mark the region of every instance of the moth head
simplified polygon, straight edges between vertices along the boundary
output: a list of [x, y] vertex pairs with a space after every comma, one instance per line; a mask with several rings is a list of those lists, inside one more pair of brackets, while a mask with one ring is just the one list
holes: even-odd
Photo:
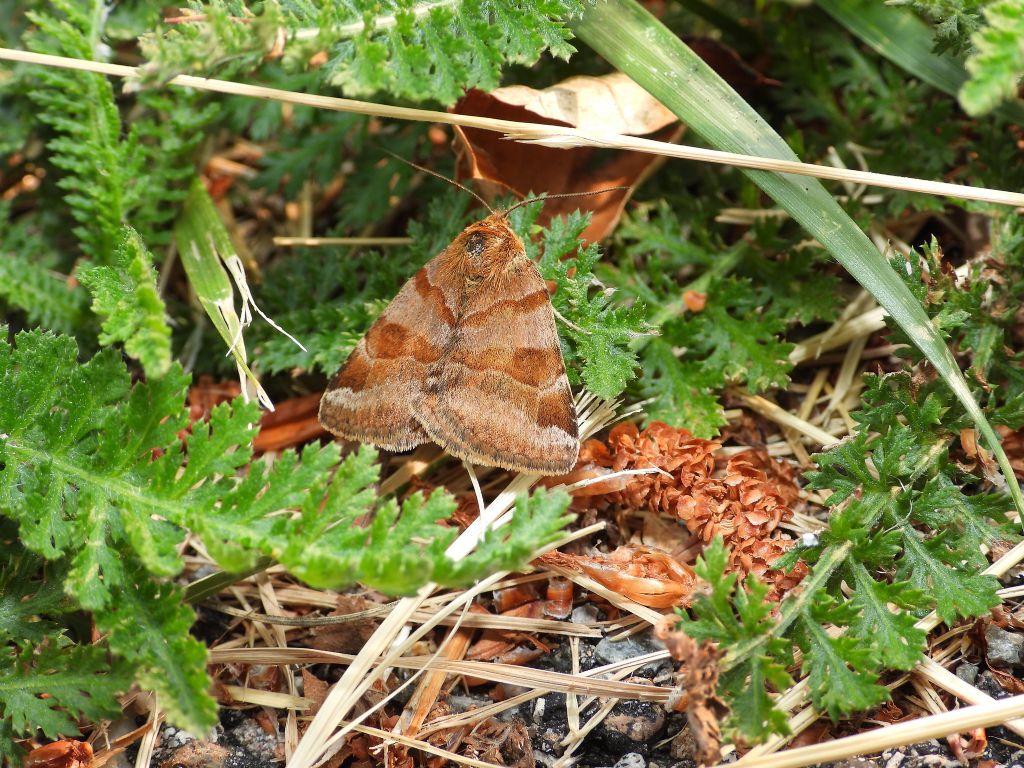
[[465, 263], [464, 267], [467, 277], [474, 279], [482, 279], [503, 271], [513, 260], [524, 255], [525, 251], [523, 243], [500, 214], [496, 214], [468, 227], [460, 236], [460, 250], [464, 257]]

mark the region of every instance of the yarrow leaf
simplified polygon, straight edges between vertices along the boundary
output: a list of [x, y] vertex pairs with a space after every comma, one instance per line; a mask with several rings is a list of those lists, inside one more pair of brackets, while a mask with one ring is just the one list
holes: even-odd
[[[760, 639], [771, 631], [775, 623], [772, 617], [773, 605], [765, 601], [767, 587], [751, 574], [741, 586], [735, 573], [727, 573], [728, 553], [720, 536], [715, 538], [704, 550], [694, 566], [695, 573], [710, 586], [710, 592], [698, 594], [692, 605], [692, 618], [683, 614], [679, 629], [697, 640], [711, 640], [725, 648]], [[731, 731], [749, 740], [762, 740], [772, 733], [786, 733], [787, 715], [775, 706], [770, 690], [784, 690], [793, 684], [785, 668], [792, 660], [786, 642], [778, 637], [766, 640], [761, 648], [727, 670], [720, 678], [720, 688], [732, 705], [732, 714], [729, 721]]]
[[317, 5], [287, 0], [264, 4], [257, 15], [243, 10], [240, 3], [215, 0], [194, 6], [194, 20], [176, 24], [172, 30], [144, 38], [150, 78], [166, 79], [176, 73], [202, 71], [212, 74], [224, 69], [234, 73], [251, 72], [283, 44], [283, 64], [289, 70], [306, 69], [313, 55], [328, 51], [328, 58], [317, 71], [323, 81], [355, 96], [385, 91], [398, 98], [418, 100], [431, 99], [450, 105], [470, 88], [495, 89], [504, 63], [531, 65], [546, 51], [565, 60], [574, 50], [565, 20], [583, 12], [583, 0], [455, 0], [451, 2], [418, 2], [414, 0], [392, 0], [382, 3], [359, 0]]
[[997, 0], [984, 7], [982, 11], [985, 22], [970, 38], [974, 49], [965, 63], [970, 77], [961, 89], [959, 96], [961, 104], [970, 115], [981, 115], [991, 111], [1004, 101], [1016, 98], [1021, 79], [1024, 75], [1024, 47], [1020, 44], [1024, 36], [1024, 2], [1020, 0]]
[[130, 679], [123, 671], [110, 669], [105, 649], [87, 644], [73, 644], [64, 636], [50, 638], [37, 645], [32, 643], [5, 645], [0, 663], [0, 719], [9, 722], [15, 733], [30, 733], [38, 729], [51, 739], [79, 732], [73, 716], [83, 716], [95, 720], [111, 717], [119, 712], [116, 695], [129, 687]]
[[[62, 587], [73, 604], [92, 611], [114, 654], [132, 666], [140, 684], [167, 695], [161, 706], [180, 723], [199, 731], [211, 724], [214, 710], [207, 688], [203, 647], [187, 636], [194, 614], [182, 605], [182, 592], [167, 580], [183, 567], [178, 551], [186, 530], [194, 531], [221, 566], [232, 573], [251, 567], [260, 556], [275, 558], [317, 587], [341, 587], [359, 581], [395, 593], [410, 593], [432, 580], [443, 585], [466, 584], [498, 568], [515, 569], [565, 527], [566, 495], [541, 494], [521, 503], [513, 523], [485, 537], [481, 550], [455, 565], [443, 553], [457, 530], [443, 523], [456, 506], [451, 496], [438, 490], [425, 501], [415, 494], [398, 507], [394, 500], [377, 501], [377, 452], [365, 446], [339, 464], [339, 447], [332, 442], [253, 461], [252, 444], [258, 413], [255, 404], [222, 404], [213, 409], [208, 420], [189, 425], [184, 400], [188, 379], [175, 363], [165, 376], [132, 386], [121, 357], [108, 349], [79, 365], [73, 340], [34, 330], [17, 334], [15, 347], [0, 340], [0, 388], [12, 395], [0, 400], [0, 513], [18, 523], [20, 539], [28, 549], [55, 564], [54, 574], [66, 573]], [[17, 613], [0, 625], [21, 626]]]
[[103, 332], [100, 337], [101, 344], [108, 345], [118, 341], [123, 342], [128, 355], [139, 360], [148, 376], [163, 376], [171, 366], [170, 329], [165, 318], [165, 308], [157, 288], [152, 256], [134, 229], [126, 225], [117, 246], [115, 266], [93, 266], [79, 271], [79, 278], [93, 296], [93, 311], [103, 319]]

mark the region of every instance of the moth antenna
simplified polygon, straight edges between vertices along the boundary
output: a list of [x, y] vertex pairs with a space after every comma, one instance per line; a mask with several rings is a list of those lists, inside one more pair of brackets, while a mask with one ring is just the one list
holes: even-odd
[[629, 186], [615, 186], [587, 192], [579, 192], [561, 193], [531, 198], [518, 202], [507, 210], [502, 214], [503, 218], [516, 209], [527, 204], [535, 202], [560, 198], [593, 196], [619, 190], [630, 190]]
[[381, 148], [381, 150], [392, 157], [420, 171], [438, 178], [466, 192], [476, 198], [491, 214], [496, 213], [487, 202], [478, 194], [460, 183], [441, 174], [411, 161], [389, 150]]

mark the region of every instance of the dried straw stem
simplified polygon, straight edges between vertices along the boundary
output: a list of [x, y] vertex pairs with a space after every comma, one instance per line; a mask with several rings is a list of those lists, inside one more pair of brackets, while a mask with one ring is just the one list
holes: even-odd
[[[295, 92], [210, 78], [180, 75], [168, 80], [171, 85], [385, 118], [442, 123], [498, 132], [514, 140], [557, 148], [588, 147], [612, 148], [731, 166], [807, 176], [838, 181], [1018, 207], [1024, 207], [1024, 194], [914, 178], [740, 154], [674, 144], [624, 135], [558, 127], [543, 124], [512, 121], [385, 105], [348, 99]], [[0, 47], [0, 59], [135, 79], [141, 74], [135, 67], [30, 52]]]

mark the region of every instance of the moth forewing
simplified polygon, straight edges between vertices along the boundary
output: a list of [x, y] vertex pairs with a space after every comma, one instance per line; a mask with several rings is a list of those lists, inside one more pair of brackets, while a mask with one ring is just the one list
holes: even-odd
[[341, 437], [371, 444], [388, 450], [401, 451], [410, 449], [430, 439], [412, 414], [412, 402], [422, 394], [424, 380], [430, 367], [441, 358], [450, 341], [459, 299], [458, 292], [448, 291], [443, 277], [450, 248], [445, 250], [421, 269], [407, 282], [358, 344], [331, 382], [321, 401], [319, 419], [324, 428]]

